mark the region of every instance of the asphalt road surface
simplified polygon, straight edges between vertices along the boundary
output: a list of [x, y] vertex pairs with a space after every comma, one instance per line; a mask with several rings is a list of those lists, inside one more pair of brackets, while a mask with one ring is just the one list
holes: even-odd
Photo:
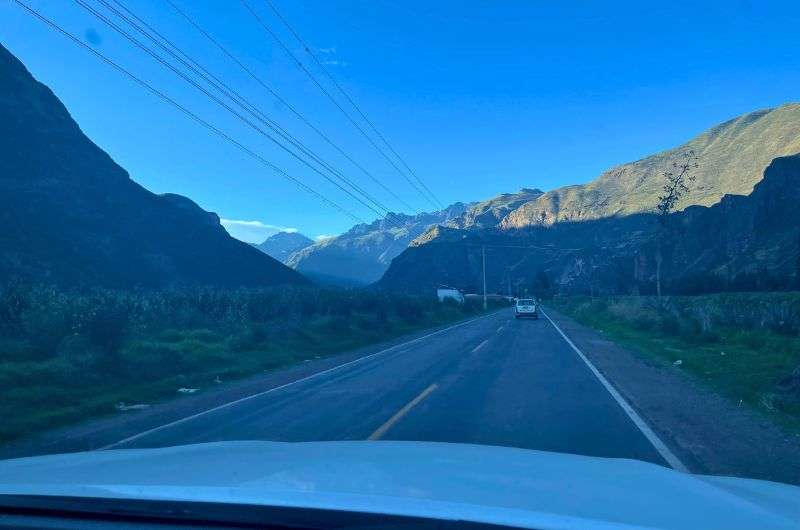
[[664, 457], [643, 431], [548, 318], [515, 320], [511, 310], [504, 310], [379, 352], [254, 396], [137, 435], [111, 446], [115, 448], [152, 447], [229, 440], [309, 441], [383, 439], [489, 444], [606, 457], [632, 458], [667, 465]]

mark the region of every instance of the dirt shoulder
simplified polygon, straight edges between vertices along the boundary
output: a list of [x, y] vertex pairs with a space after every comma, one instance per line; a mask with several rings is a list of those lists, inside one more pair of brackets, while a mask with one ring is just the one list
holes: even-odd
[[747, 477], [796, 484], [800, 484], [800, 436], [789, 432], [774, 424], [760, 414], [714, 393], [690, 375], [675, 367], [659, 364], [630, 348], [620, 346], [597, 332], [548, 307], [548, 314], [637, 411], [678, 457], [695, 473]]

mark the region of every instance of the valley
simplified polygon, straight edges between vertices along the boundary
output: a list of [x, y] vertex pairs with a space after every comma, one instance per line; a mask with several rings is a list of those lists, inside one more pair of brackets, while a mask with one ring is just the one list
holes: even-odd
[[[655, 112], [620, 115], [635, 89], [593, 110], [598, 129], [582, 125], [587, 102], [604, 95], [580, 77], [551, 114], [541, 79], [501, 86], [492, 78], [492, 99], [469, 93], [482, 68], [469, 48], [468, 80], [452, 80], [447, 97], [426, 85], [450, 74], [439, 65], [406, 77], [382, 70], [362, 47], [356, 54], [346, 38], [305, 42], [272, 2], [213, 10], [180, 2], [141, 9], [103, 0], [76, 2], [82, 18], [49, 19], [64, 6], [37, 8], [16, 0], [15, 5], [106, 69], [97, 73], [84, 62], [67, 78], [28, 44], [0, 45], [0, 413], [0, 459], [67, 453], [121, 455], [227, 446], [247, 440], [317, 447], [314, 443], [373, 444], [379, 451], [402, 447], [503, 447], [545, 457], [556, 454], [586, 465], [629, 465], [673, 481], [745, 478], [800, 484], [800, 104], [771, 97], [693, 102], [692, 128]], [[117, 75], [142, 93], [124, 93], [131, 107], [110, 112], [101, 90], [83, 79], [83, 72]], [[389, 65], [429, 31], [424, 12], [415, 33], [378, 25]], [[520, 73], [514, 59], [494, 57], [494, 67]], [[367, 470], [369, 487], [394, 477]], [[52, 89], [31, 72], [49, 72]], [[585, 159], [609, 161], [601, 173]], [[137, 50], [135, 58], [119, 51], [121, 42]], [[160, 8], [159, 26], [144, 21]], [[656, 527], [635, 517], [630, 527]], [[305, 485], [303, 473], [286, 480]], [[301, 494], [316, 492], [313, 480]]]

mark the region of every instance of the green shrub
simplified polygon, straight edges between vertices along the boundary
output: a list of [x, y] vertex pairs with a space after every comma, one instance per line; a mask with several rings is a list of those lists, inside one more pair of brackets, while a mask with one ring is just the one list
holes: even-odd
[[662, 334], [669, 335], [678, 335], [681, 331], [681, 327], [679, 321], [677, 317], [671, 314], [666, 314], [661, 317], [660, 322], [660, 330]]
[[251, 323], [242, 326], [239, 331], [231, 335], [228, 344], [233, 351], [244, 351], [256, 349], [263, 346], [267, 342], [269, 335], [269, 330], [267, 324], [257, 323]]
[[[314, 287], [227, 288], [178, 288], [159, 290], [123, 291], [103, 289], [69, 292], [47, 287], [17, 284], [0, 287], [0, 412], [6, 411], [6, 423], [0, 430], [0, 437], [18, 436], [34, 428], [49, 427], [112, 410], [115, 400], [147, 401], [175, 395], [180, 385], [208, 386], [216, 376], [235, 377], [379, 341], [418, 328], [440, 324], [482, 312], [482, 301], [474, 300], [462, 305], [440, 302], [434, 297], [396, 295], [370, 290], [331, 290]], [[491, 308], [502, 304], [490, 301]]]
[[423, 310], [420, 303], [413, 299], [406, 297], [399, 297], [394, 303], [393, 308], [399, 318], [407, 322], [414, 322], [420, 320], [423, 314]]
[[90, 340], [85, 336], [77, 333], [73, 333], [63, 338], [60, 342], [56, 350], [59, 357], [73, 363], [77, 362], [84, 363], [89, 359], [95, 358], [96, 351]]
[[13, 337], [0, 337], [0, 363], [5, 362], [9, 362], [30, 360], [36, 358], [38, 353], [35, 347], [28, 339]]
[[186, 361], [180, 347], [145, 341], [134, 343], [134, 344], [125, 349], [121, 357], [120, 372], [128, 373], [131, 377], [144, 376], [152, 378], [160, 376], [165, 373], [178, 374]]
[[129, 327], [129, 316], [127, 308], [119, 304], [104, 304], [90, 312], [83, 327], [86, 335], [93, 344], [108, 354], [115, 354], [121, 346]]
[[755, 350], [759, 350], [763, 349], [767, 342], [767, 335], [761, 330], [743, 329], [737, 331], [731, 338], [751, 349]]
[[659, 321], [653, 318], [649, 315], [639, 315], [641, 316], [634, 317], [631, 321], [631, 323], [636, 329], [649, 331], [650, 330], [654, 330], [659, 326]]

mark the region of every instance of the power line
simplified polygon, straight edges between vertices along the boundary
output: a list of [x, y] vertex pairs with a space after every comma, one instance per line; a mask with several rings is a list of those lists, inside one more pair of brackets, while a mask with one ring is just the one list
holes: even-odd
[[85, 43], [53, 21], [40, 13], [20, 0], [12, 0], [33, 16], [71, 40], [76, 44], [88, 51], [110, 66], [122, 73], [133, 81], [172, 106], [176, 108], [196, 122], [231, 143], [239, 149], [326, 204], [354, 220], [361, 223], [365, 221], [326, 197], [260, 155], [209, 122], [205, 120], [170, 97], [103, 54]]
[[288, 109], [299, 119], [357, 168], [401, 204], [412, 212], [419, 213], [421, 212], [412, 206], [360, 164], [335, 143], [327, 135], [311, 122], [259, 76], [257, 75], [216, 39], [205, 30], [191, 17], [170, 0], [165, 0], [173, 9], [177, 13], [232, 61], [250, 77]]
[[509, 245], [497, 244], [467, 243], [457, 242], [444, 242], [454, 245], [461, 245], [469, 247], [485, 247], [490, 249], [493, 248], [509, 248], [533, 250], [554, 251], [558, 251], [571, 252], [585, 250], [584, 248], [561, 248], [544, 246], [530, 245]]
[[[337, 182], [317, 169], [296, 153], [281, 143], [272, 136], [215, 96], [181, 71], [165, 60], [159, 55], [103, 15], [81, 0], [74, 0], [78, 4], [150, 56], [210, 98], [216, 103], [274, 143], [280, 148], [343, 191], [379, 216], [382, 214], [358, 197], [354, 195]], [[269, 128], [275, 131], [275, 127], [267, 124]]]
[[348, 93], [343, 89], [330, 72], [314, 53], [311, 48], [300, 36], [281, 14], [276, 7], [272, 0], [265, 0], [265, 1], [278, 18], [294, 36], [304, 49], [307, 54], [311, 57], [321, 70], [331, 82], [346, 99], [375, 133], [416, 180], [439, 205], [442, 209], [444, 207], [437, 197], [425, 184], [392, 146], [381, 132], [377, 129], [373, 123], [364, 113]]
[[291, 59], [312, 81], [323, 93], [342, 113], [350, 122], [368, 141], [381, 155], [417, 192], [437, 209], [441, 207], [431, 198], [427, 196], [423, 190], [396, 164], [372, 138], [350, 115], [329, 92], [303, 64], [252, 8], [245, 0], [240, 0], [243, 5], [246, 9], [262, 28], [266, 32], [273, 38]]
[[[104, 6], [175, 59], [204, 80], [210, 85], [230, 99], [285, 140], [290, 143], [304, 154], [329, 171], [356, 192], [379, 208], [388, 213], [388, 209], [372, 196], [350, 180], [337, 169], [314, 153], [272, 119], [265, 115], [262, 111], [176, 46], [171, 41], [155, 30], [118, 0], [114, 0], [115, 3], [159, 37], [163, 43], [124, 14], [112, 6], [105, 0], [98, 0]], [[379, 213], [381, 217], [385, 213]]]
[[381, 218], [381, 213], [362, 199], [355, 195], [329, 176], [319, 170], [302, 157], [287, 147], [266, 131], [238, 112], [181, 71], [165, 60], [159, 55], [116, 24], [87, 4], [82, 0], [75, 0], [75, 2], [157, 61], [203, 93], [220, 106], [227, 110], [240, 120], [265, 137], [313, 171], [324, 178], [351, 197], [369, 209]]

